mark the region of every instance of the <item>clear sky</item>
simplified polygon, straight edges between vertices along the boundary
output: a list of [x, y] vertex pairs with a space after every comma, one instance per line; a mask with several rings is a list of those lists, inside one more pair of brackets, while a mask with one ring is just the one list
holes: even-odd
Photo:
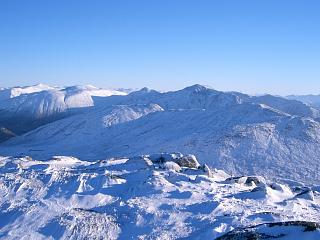
[[91, 84], [102, 87], [116, 87], [137, 88], [145, 86], [161, 90], [176, 89], [197, 83], [211, 86], [219, 90], [234, 90], [249, 93], [271, 93], [278, 94], [301, 93], [320, 93], [320, 0], [207, 0], [144, 0], [100, 0], [0, 0], [0, 86], [30, 85], [41, 82], [56, 85]]

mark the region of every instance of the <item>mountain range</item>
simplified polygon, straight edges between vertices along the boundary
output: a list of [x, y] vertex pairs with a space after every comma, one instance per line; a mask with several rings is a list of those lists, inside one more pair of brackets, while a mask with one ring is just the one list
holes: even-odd
[[2, 138], [6, 141], [0, 144], [0, 156], [30, 156], [40, 159], [47, 159], [54, 155], [72, 156], [92, 161], [113, 157], [129, 157], [148, 153], [171, 152], [192, 153], [211, 167], [222, 169], [232, 175], [258, 174], [270, 179], [291, 179], [308, 183], [315, 183], [319, 181], [320, 157], [320, 111], [316, 104], [310, 104], [296, 98], [267, 95], [261, 96], [252, 96], [237, 92], [223, 92], [199, 85], [191, 86], [178, 91], [160, 92], [146, 88], [129, 93], [120, 91], [99, 89], [92, 86], [78, 86], [62, 88], [43, 85], [30, 87], [5, 89], [0, 91], [0, 122], [2, 127], [13, 134]]

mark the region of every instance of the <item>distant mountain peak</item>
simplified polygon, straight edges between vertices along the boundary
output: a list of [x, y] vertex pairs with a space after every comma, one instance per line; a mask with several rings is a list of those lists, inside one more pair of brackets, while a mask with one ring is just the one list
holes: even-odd
[[51, 86], [43, 83], [39, 83], [32, 86], [37, 87], [50, 88], [54, 88]]
[[152, 89], [147, 87], [144, 87], [138, 91], [143, 92], [147, 92], [156, 91]]
[[153, 89], [147, 87], [143, 87], [143, 88], [137, 91], [132, 92], [131, 94], [137, 95], [151, 93], [159, 93], [159, 92]]
[[213, 90], [215, 90], [211, 88], [211, 87], [203, 85], [197, 84], [193, 84], [195, 85], [192, 85], [183, 89], [184, 90], [199, 92], [209, 90], [207, 89]]

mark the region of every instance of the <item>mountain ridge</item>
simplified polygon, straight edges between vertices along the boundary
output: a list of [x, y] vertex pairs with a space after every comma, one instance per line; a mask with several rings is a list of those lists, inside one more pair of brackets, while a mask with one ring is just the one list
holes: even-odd
[[320, 127], [317, 118], [319, 114], [318, 110], [301, 102], [269, 95], [256, 97], [234, 92], [221, 92], [199, 85], [194, 85], [181, 90], [161, 93], [154, 90], [144, 89], [121, 96], [97, 97], [93, 99], [93, 105], [76, 114], [42, 126], [22, 136], [16, 137], [0, 145], [0, 155], [12, 155], [16, 153], [45, 159], [52, 155], [69, 155], [94, 161], [105, 156], [109, 157], [118, 156], [131, 156], [154, 152], [170, 152], [174, 151], [197, 154], [209, 166], [223, 169], [230, 173], [239, 174], [257, 174], [272, 178], [291, 178], [295, 180], [314, 183], [320, 180], [318, 173], [320, 158]]

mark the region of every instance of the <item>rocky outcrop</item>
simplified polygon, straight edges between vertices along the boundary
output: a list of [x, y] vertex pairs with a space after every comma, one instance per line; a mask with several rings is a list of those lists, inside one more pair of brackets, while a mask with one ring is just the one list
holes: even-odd
[[0, 143], [5, 141], [11, 138], [16, 136], [12, 131], [4, 127], [1, 127], [0, 130]]
[[[262, 224], [250, 227], [244, 228], [238, 228], [222, 236], [217, 238], [217, 240], [238, 240], [249, 239], [253, 240], [264, 239], [274, 239], [290, 237], [295, 240], [294, 236], [298, 234], [300, 236], [298, 232], [301, 232], [305, 234], [320, 230], [320, 225], [319, 223], [303, 221], [290, 221], [286, 222], [279, 222]], [[307, 239], [317, 239], [319, 236], [319, 234], [315, 234], [313, 238], [310, 233], [311, 238]], [[295, 226], [297, 229], [294, 230]]]
[[193, 155], [187, 155], [185, 156], [184, 156], [175, 160], [175, 161], [178, 165], [182, 167], [193, 168], [198, 168], [200, 165], [195, 156]]

